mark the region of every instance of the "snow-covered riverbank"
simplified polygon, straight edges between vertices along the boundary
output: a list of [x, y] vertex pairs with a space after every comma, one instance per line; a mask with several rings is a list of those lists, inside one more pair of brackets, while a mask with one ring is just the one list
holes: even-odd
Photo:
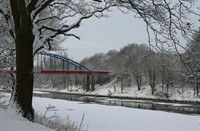
[[[47, 117], [49, 117], [56, 114], [58, 116], [62, 119], [69, 120], [79, 123], [81, 123], [83, 117], [83, 129], [91, 131], [117, 131], [115, 130], [122, 131], [200, 131], [200, 115], [186, 115], [174, 113], [169, 113], [160, 111], [156, 111], [136, 109], [117, 106], [109, 106], [79, 102], [75, 102], [71, 101], [56, 99], [35, 97], [33, 99], [33, 106], [36, 112], [43, 114], [45, 113], [46, 109], [49, 105], [56, 106], [54, 110], [47, 112]], [[25, 121], [24, 118], [15, 115], [8, 118], [4, 119], [4, 117], [10, 116], [9, 112], [2, 111], [3, 114], [1, 118], [0, 126], [3, 131], [8, 131], [6, 130], [14, 131], [18, 131], [17, 128], [21, 131], [26, 131], [21, 128], [22, 127], [28, 131], [40, 130], [43, 131], [42, 127], [38, 126], [38, 124], [34, 125], [28, 121], [28, 123], [22, 123]], [[9, 121], [13, 122], [13, 126], [9, 126]], [[12, 130], [15, 126], [14, 125], [19, 126]], [[36, 93], [42, 93], [41, 91]], [[49, 130], [46, 127], [45, 130]], [[20, 125], [23, 124], [23, 126]]]
[[59, 92], [75, 94], [95, 95], [110, 96], [136, 98], [155, 99], [165, 100], [180, 101], [196, 102], [200, 102], [200, 98], [196, 96], [194, 96], [193, 90], [188, 88], [183, 89], [179, 87], [170, 88], [168, 93], [168, 97], [165, 96], [164, 93], [161, 92], [161, 88], [157, 87], [157, 90], [155, 94], [153, 95], [151, 94], [151, 90], [150, 86], [143, 86], [140, 91], [138, 91], [136, 86], [129, 87], [125, 87], [123, 93], [121, 93], [121, 89], [119, 83], [118, 83], [115, 78], [114, 80], [107, 84], [100, 86], [97, 85], [95, 91], [91, 92], [85, 92], [81, 87], [77, 86], [72, 86], [67, 89], [51, 88], [51, 85], [44, 85], [39, 88], [35, 88], [35, 91], [48, 91]]
[[4, 110], [0, 108], [0, 131], [55, 131], [51, 129], [39, 124], [31, 122], [19, 115], [15, 114], [14, 113], [7, 110]]
[[[68, 122], [64, 121], [64, 118], [58, 117], [50, 117], [50, 118], [45, 115], [47, 110], [46, 108], [48, 107], [49, 108], [48, 106], [45, 107], [43, 112], [39, 111], [35, 111], [35, 117], [34, 122], [31, 122], [24, 118], [19, 114], [16, 113], [16, 109], [12, 109], [12, 108], [7, 106], [9, 102], [10, 96], [11, 96], [10, 93], [4, 93], [0, 92], [0, 131], [66, 131], [64, 130], [71, 131], [80, 131], [81, 127], [78, 126], [80, 125], [77, 125], [72, 121], [68, 119]], [[39, 106], [38, 105], [34, 105], [34, 107], [35, 109], [35, 106]]]
[[52, 105], [56, 107], [54, 111], [48, 112], [48, 117], [55, 114], [66, 120], [69, 117], [70, 120], [80, 123], [84, 114], [84, 120], [83, 129], [89, 129], [89, 131], [200, 131], [200, 115], [186, 115], [174, 113], [169, 113], [160, 111], [156, 111], [136, 109], [117, 106], [108, 106], [96, 104], [69, 101], [65, 100], [53, 99], [46, 98], [34, 97], [33, 101], [33, 105], [36, 111], [43, 113], [48, 105]]

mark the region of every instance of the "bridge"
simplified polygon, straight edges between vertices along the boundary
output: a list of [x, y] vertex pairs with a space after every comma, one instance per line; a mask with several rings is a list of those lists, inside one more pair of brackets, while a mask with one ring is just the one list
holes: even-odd
[[[92, 91], [95, 89], [94, 78], [97, 74], [99, 81], [101, 81], [101, 75], [107, 75], [111, 72], [105, 71], [93, 71], [89, 69], [83, 65], [70, 59], [63, 56], [51, 53], [43, 52], [38, 52], [34, 58], [34, 73], [37, 74], [48, 74], [46, 75], [57, 74], [63, 75], [67, 74], [84, 75], [85, 81], [84, 85], [83, 85], [85, 90], [88, 91]], [[16, 73], [16, 70], [6, 69], [8, 70], [3, 69], [5, 70], [0, 70], [0, 73], [8, 73], [13, 74], [11, 73]]]
[[[70, 59], [63, 56], [62, 56], [55, 54], [43, 52], [38, 52], [36, 58], [36, 69], [35, 69], [37, 73], [44, 74], [79, 74], [96, 75], [106, 75], [110, 73], [111, 72], [105, 71], [92, 71], [83, 65]], [[45, 61], [47, 61], [45, 66]]]
[[[105, 71], [92, 71], [83, 65], [70, 59], [63, 56], [62, 56], [55, 54], [44, 52], [39, 52], [38, 54], [37, 52], [34, 63], [35, 68], [34, 71], [35, 73], [44, 74], [78, 74], [95, 75], [107, 75], [111, 72]], [[0, 73], [4, 72], [5, 73], [10, 73], [12, 72], [9, 70], [0, 70]], [[16, 71], [15, 70], [11, 71], [14, 73], [16, 73]]]

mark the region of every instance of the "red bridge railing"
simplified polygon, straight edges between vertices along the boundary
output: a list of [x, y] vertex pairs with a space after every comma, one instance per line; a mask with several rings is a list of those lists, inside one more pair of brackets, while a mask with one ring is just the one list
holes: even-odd
[[[99, 71], [55, 71], [47, 70], [43, 70], [41, 71], [36, 71], [33, 73], [44, 74], [84, 74], [93, 75], [91, 74], [98, 75], [107, 75], [111, 72]], [[4, 71], [0, 70], [0, 73], [10, 73], [12, 72], [10, 71]], [[15, 69], [14, 71], [11, 71], [14, 73], [16, 73]]]

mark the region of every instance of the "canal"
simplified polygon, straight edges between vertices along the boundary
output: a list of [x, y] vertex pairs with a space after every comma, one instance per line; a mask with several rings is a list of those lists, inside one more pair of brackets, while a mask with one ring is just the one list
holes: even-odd
[[200, 106], [198, 103], [194, 103], [182, 102], [178, 103], [173, 101], [172, 102], [168, 101], [166, 102], [151, 100], [145, 100], [123, 99], [111, 98], [100, 96], [101, 97], [78, 95], [74, 94], [72, 95], [63, 93], [47, 92], [37, 92], [33, 100], [33, 105], [36, 111], [39, 112], [44, 113], [47, 106], [51, 105], [56, 107], [54, 111], [48, 113], [49, 116], [56, 114], [64, 119], [70, 118], [73, 121], [80, 123], [84, 114], [84, 129], [87, 129], [91, 131], [200, 131]]

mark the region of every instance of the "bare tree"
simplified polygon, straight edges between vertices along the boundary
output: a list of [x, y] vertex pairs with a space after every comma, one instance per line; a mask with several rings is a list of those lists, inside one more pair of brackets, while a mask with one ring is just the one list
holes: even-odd
[[185, 58], [186, 63], [189, 67], [190, 70], [188, 70], [186, 75], [189, 82], [194, 85], [194, 94], [199, 95], [200, 81], [199, 82], [200, 76], [200, 29], [198, 30], [194, 33], [194, 34], [192, 38], [189, 42], [187, 46], [188, 46], [188, 49], [185, 55], [186, 59]]
[[151, 44], [151, 45], [155, 42], [156, 47], [160, 49], [162, 43], [167, 46], [171, 46], [174, 45], [176, 51], [178, 52], [178, 46], [184, 49], [186, 49], [185, 48], [180, 41], [179, 37], [182, 35], [186, 39], [190, 38], [192, 33], [196, 29], [198, 24], [198, 20], [200, 15], [199, 10], [200, 12], [200, 5], [199, 0], [178, 0], [176, 1], [164, 0], [117, 0], [120, 4], [121, 7], [124, 7], [135, 14], [135, 17], [143, 20], [146, 24], [146, 28], [149, 40], [149, 44]]
[[114, 70], [117, 75], [118, 81], [120, 81], [121, 94], [122, 93], [124, 92], [124, 89], [126, 85], [126, 77], [128, 74], [126, 63], [128, 61], [125, 59], [126, 53], [124, 50], [122, 50], [113, 57], [112, 66]]
[[1, 70], [11, 70], [11, 73], [9, 75], [4, 73], [5, 74], [1, 74], [2, 78], [1, 77], [0, 83], [7, 86], [7, 90], [9, 90], [9, 91], [14, 88], [15, 84], [15, 77], [13, 73], [13, 70], [15, 66], [15, 48], [13, 40], [9, 33], [8, 27], [5, 21], [5, 19], [0, 17], [0, 23], [1, 21], [0, 30], [0, 66]]
[[132, 77], [135, 80], [138, 90], [141, 90], [142, 85], [144, 81], [145, 74], [144, 70], [145, 65], [143, 64], [144, 62], [144, 57], [146, 56], [147, 50], [148, 49], [150, 48], [148, 47], [144, 44], [139, 45], [135, 44], [131, 44], [127, 46], [124, 49], [127, 54], [125, 55], [127, 56], [123, 57], [127, 59], [126, 64], [125, 68], [126, 67], [128, 71], [128, 72]]
[[152, 95], [154, 94], [156, 85], [156, 79], [158, 76], [157, 77], [158, 72], [157, 74], [158, 70], [158, 58], [155, 56], [157, 56], [155, 52], [151, 50], [150, 49], [145, 57], [144, 56], [145, 61], [146, 62], [142, 63], [146, 65], [146, 70], [149, 83], [150, 87], [151, 87], [151, 91]]
[[[121, 7], [125, 7], [128, 11], [132, 11], [135, 15], [135, 17], [143, 20], [146, 25], [146, 30], [148, 35], [149, 43], [152, 46], [156, 49], [161, 50], [163, 50], [162, 49], [163, 44], [165, 48], [174, 46], [174, 49], [178, 55], [180, 60], [185, 67], [190, 73], [190, 75], [192, 70], [191, 67], [187, 63], [184, 58], [182, 54], [184, 49], [187, 53], [188, 52], [187, 47], [183, 46], [185, 44], [180, 42], [182, 38], [186, 40], [187, 41], [191, 39], [195, 30], [198, 28], [200, 20], [199, 21], [200, 13], [200, 1], [198, 0], [179, 0], [175, 1], [165, 0], [142, 0], [144, 1], [136, 0], [117, 0], [120, 4]], [[169, 73], [167, 77], [163, 77], [163, 84], [164, 82], [168, 86], [171, 81], [172, 77], [170, 77], [170, 73], [166, 70], [170, 69], [163, 66], [162, 68], [163, 72], [165, 72]], [[196, 73], [198, 72], [194, 72], [192, 73]], [[124, 11], [123, 8], [122, 11]]]
[[[85, 0], [81, 1], [71, 0], [44, 0], [40, 1], [32, 0], [14, 0], [6, 1], [0, 0], [0, 13], [5, 19], [9, 28], [9, 31], [15, 42], [16, 50], [16, 70], [17, 68], [16, 77], [16, 86], [12, 100], [11, 105], [15, 105], [21, 115], [29, 120], [33, 120], [34, 113], [32, 105], [33, 85], [33, 54], [45, 46], [42, 46], [46, 44], [50, 47], [53, 40], [57, 37], [61, 35], [66, 36], [72, 36], [78, 38], [80, 38], [74, 34], [70, 33], [71, 30], [79, 27], [81, 22], [85, 19], [87, 19], [95, 15], [95, 16], [100, 17], [104, 15], [101, 13], [113, 5], [108, 2], [104, 1], [100, 3], [95, 1], [89, 1]], [[51, 22], [55, 22], [54, 26], [49, 26]], [[45, 13], [49, 11], [51, 13]]]

